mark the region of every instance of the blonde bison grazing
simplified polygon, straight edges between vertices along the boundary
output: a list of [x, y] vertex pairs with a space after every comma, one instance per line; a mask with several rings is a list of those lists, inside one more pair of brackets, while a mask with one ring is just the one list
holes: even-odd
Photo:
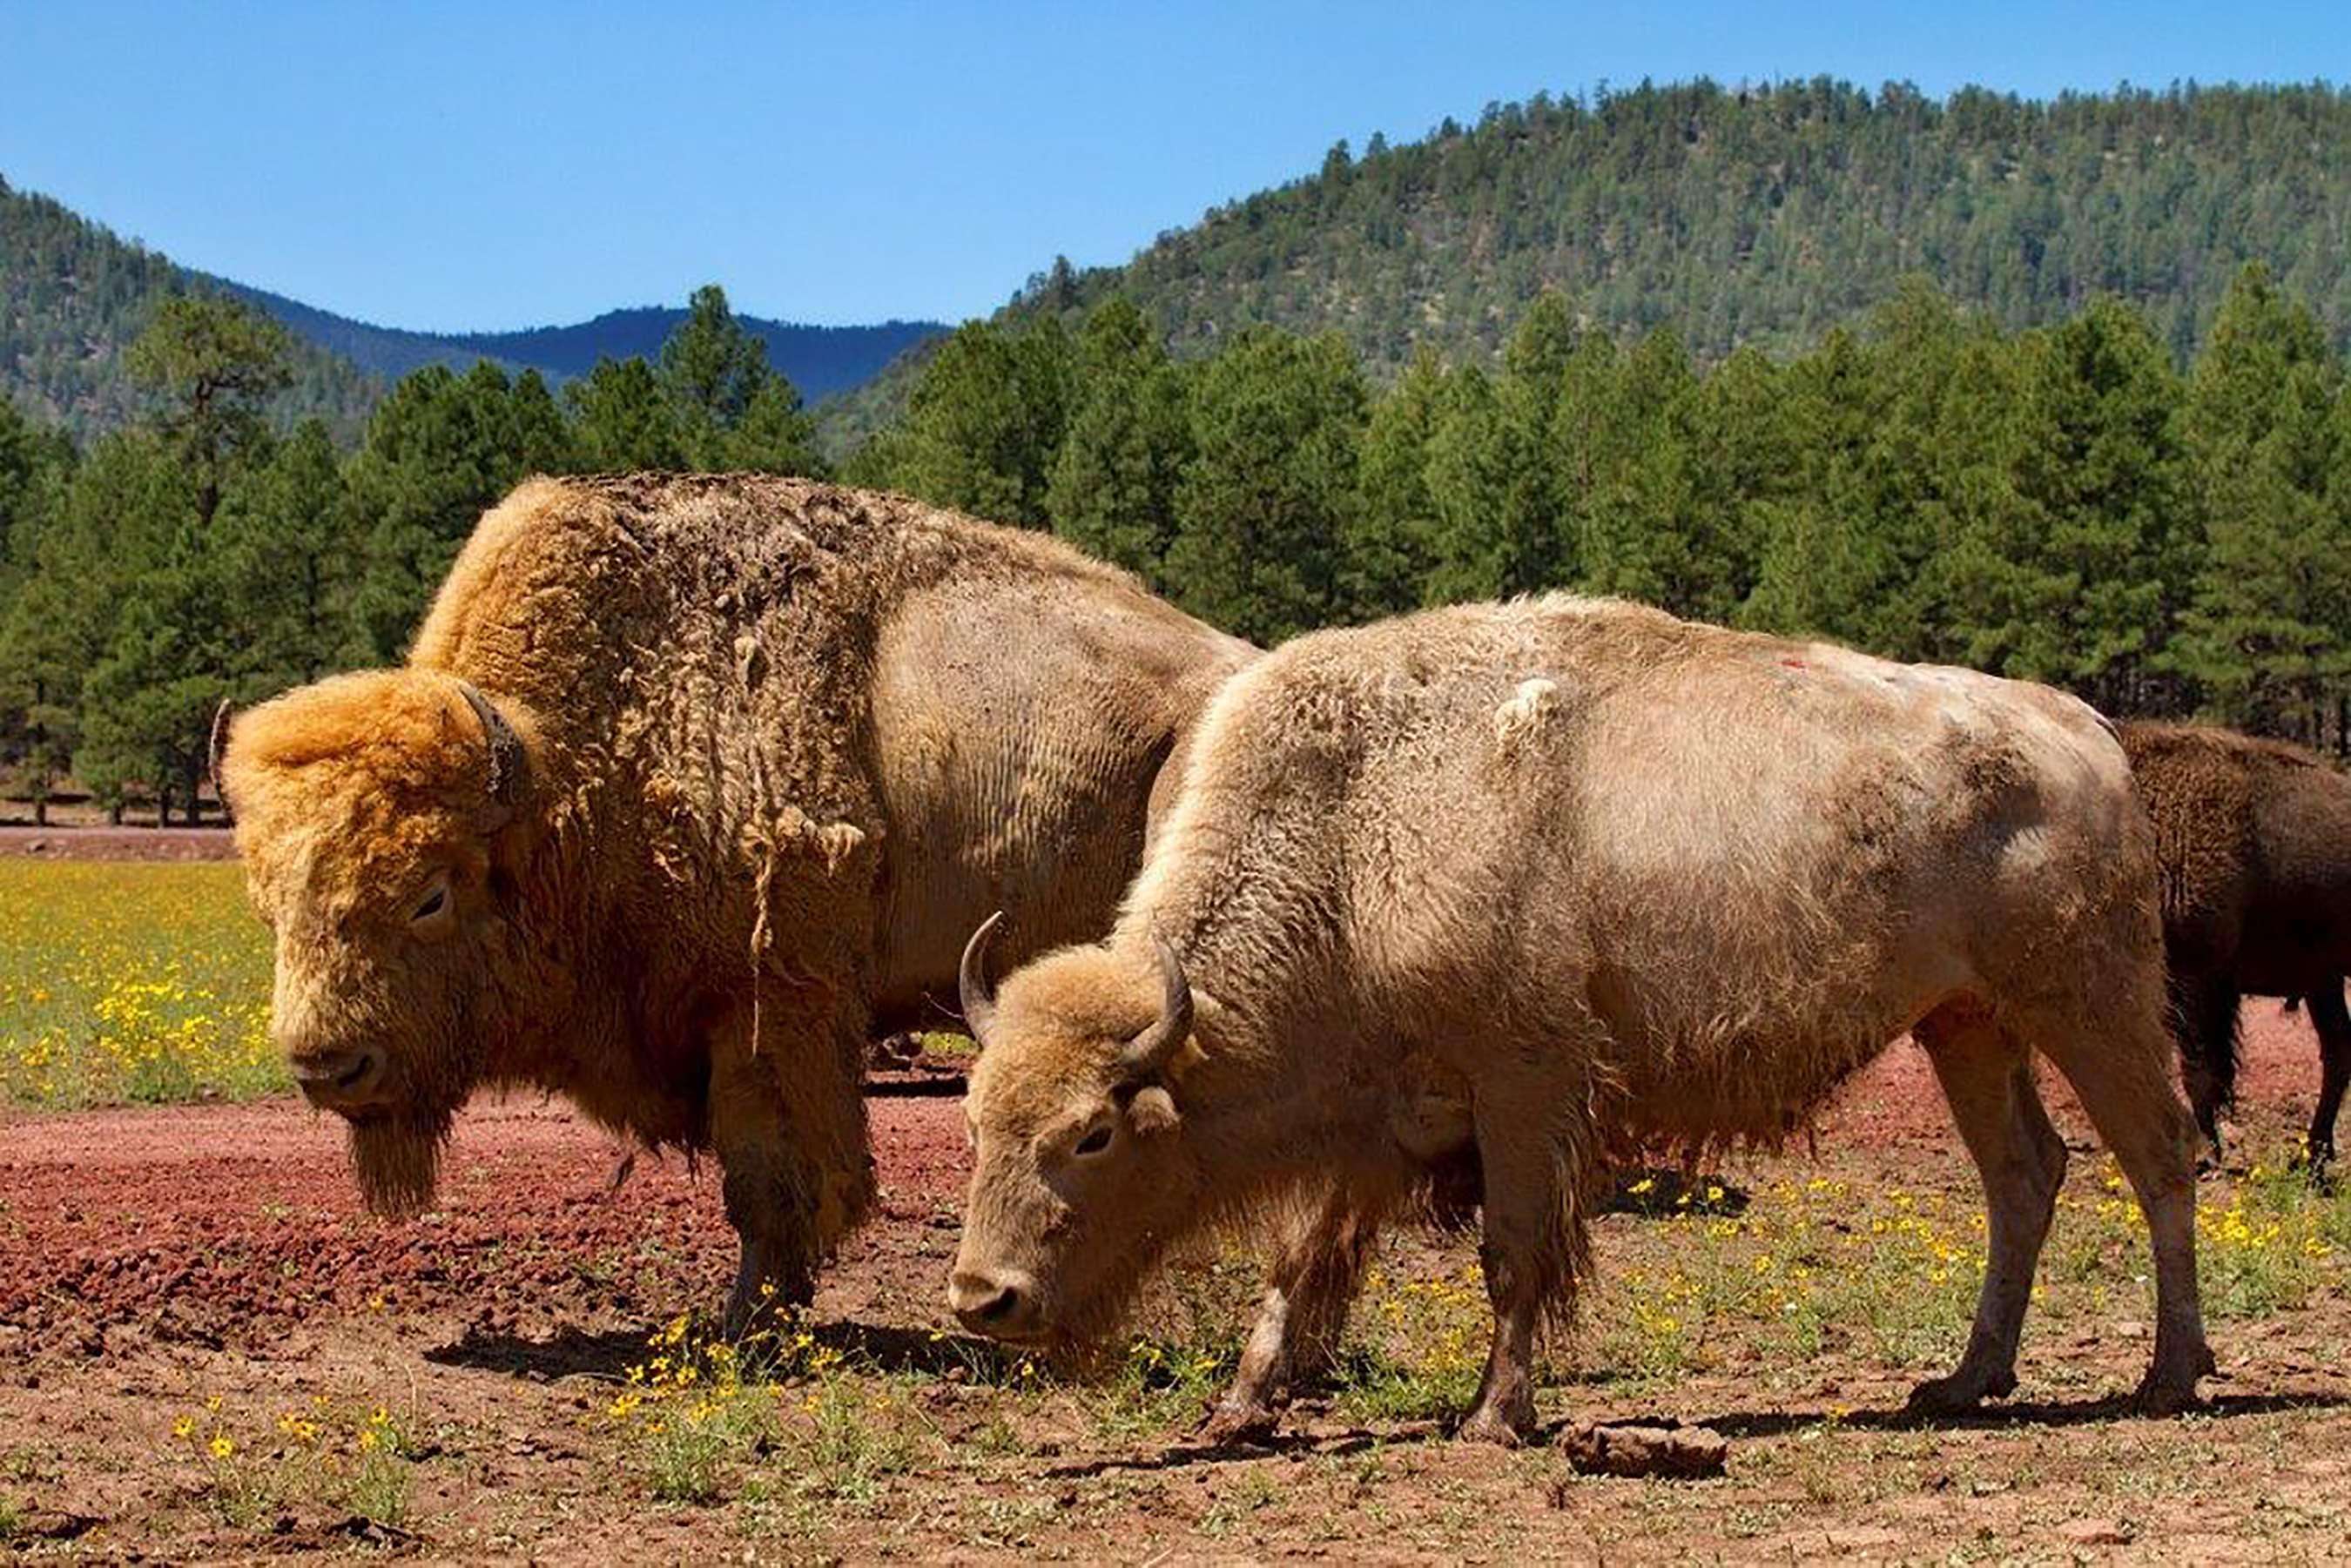
[[1179, 793], [1107, 942], [1048, 955], [989, 990], [984, 926], [966, 961], [967, 1008], [985, 1042], [966, 1101], [977, 1155], [949, 1294], [966, 1322], [1009, 1340], [1047, 1343], [1099, 1338], [1171, 1246], [1215, 1223], [1320, 1214], [1278, 1251], [1268, 1301], [1224, 1415], [1247, 1417], [1337, 1332], [1369, 1229], [1470, 1145], [1484, 1174], [1482, 1263], [1497, 1328], [1468, 1436], [1513, 1441], [1534, 1424], [1530, 1364], [1539, 1318], [1573, 1307], [1599, 1173], [1610, 1159], [1656, 1148], [1781, 1138], [1905, 1029], [1924, 1041], [1988, 1193], [1991, 1254], [1973, 1334], [1957, 1371], [1917, 1390], [1917, 1407], [1949, 1412], [2012, 1389], [2016, 1343], [2065, 1160], [2030, 1071], [2036, 1049], [2067, 1077], [2134, 1186], [2151, 1227], [2160, 1319], [2144, 1405], [2182, 1406], [2210, 1365], [2196, 1295], [2189, 1121], [2170, 1082], [2150, 838], [2118, 744], [2090, 708], [2043, 687], [1709, 628], [1625, 604], [1552, 598], [1454, 609], [1297, 640], [1228, 682], [1205, 716]]
[[1099, 935], [1139, 860], [1153, 781], [1221, 676], [1252, 653], [1053, 541], [883, 497], [777, 478], [645, 476], [528, 482], [485, 517], [441, 591], [404, 668], [333, 677], [239, 716], [219, 766], [256, 905], [277, 933], [273, 1031], [309, 1099], [347, 1117], [360, 1185], [378, 1210], [403, 1214], [427, 1203], [453, 1113], [477, 1086], [527, 1083], [566, 1093], [594, 1119], [653, 1145], [715, 1149], [743, 1254], [730, 1313], [737, 1323], [768, 1292], [806, 1300], [817, 1262], [862, 1213], [872, 1187], [860, 1068], [868, 1031], [944, 1016], [964, 935], [987, 910], [1010, 906], [1039, 944]]

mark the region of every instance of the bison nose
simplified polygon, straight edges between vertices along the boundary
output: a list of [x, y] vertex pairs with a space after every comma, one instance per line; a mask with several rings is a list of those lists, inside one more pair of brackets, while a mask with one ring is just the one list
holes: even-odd
[[305, 1096], [315, 1105], [330, 1109], [343, 1109], [366, 1103], [374, 1093], [382, 1077], [382, 1058], [372, 1046], [354, 1050], [298, 1057], [292, 1061], [292, 1071]]
[[950, 1279], [950, 1301], [960, 1321], [969, 1329], [1000, 1338], [1020, 1337], [1032, 1330], [1036, 1315], [1036, 1291], [1027, 1277], [1014, 1272], [973, 1272], [957, 1270]]

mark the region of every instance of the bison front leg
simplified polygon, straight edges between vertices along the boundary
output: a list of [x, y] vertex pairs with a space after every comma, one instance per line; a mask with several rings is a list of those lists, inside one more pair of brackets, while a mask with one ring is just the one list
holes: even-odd
[[726, 1333], [738, 1340], [758, 1329], [772, 1312], [806, 1306], [812, 1301], [817, 1268], [862, 1212], [872, 1186], [859, 1073], [863, 1046], [862, 1028], [845, 1037], [826, 1020], [796, 1019], [771, 1006], [756, 1038], [747, 1011], [714, 1039], [709, 1115], [710, 1141], [722, 1167], [724, 1207], [742, 1245], [737, 1275], [726, 1306]]
[[1352, 1301], [1380, 1223], [1380, 1214], [1336, 1189], [1318, 1205], [1306, 1223], [1283, 1240], [1234, 1381], [1202, 1425], [1202, 1437], [1219, 1445], [1270, 1437], [1280, 1422], [1276, 1397], [1327, 1377], [1344, 1330]]
[[2016, 1354], [2038, 1258], [2051, 1224], [2066, 1163], [2064, 1145], [2051, 1124], [2032, 1081], [2027, 1047], [2003, 1031], [1987, 1013], [1956, 1005], [1929, 1017], [1917, 1029], [1982, 1184], [1989, 1215], [1989, 1259], [1971, 1334], [1959, 1367], [1950, 1374], [1918, 1385], [1907, 1403], [1913, 1414], [1946, 1415], [1971, 1408], [1985, 1398], [2003, 1396], [2014, 1389]]

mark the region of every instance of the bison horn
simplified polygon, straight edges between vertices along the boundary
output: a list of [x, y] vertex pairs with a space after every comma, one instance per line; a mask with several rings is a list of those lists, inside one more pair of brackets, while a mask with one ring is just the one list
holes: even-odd
[[959, 969], [959, 998], [962, 1013], [976, 1042], [984, 1048], [995, 1017], [994, 989], [987, 977], [987, 951], [996, 929], [1005, 917], [1000, 909], [982, 923], [969, 938], [961, 958]]
[[482, 725], [488, 748], [487, 793], [500, 804], [511, 803], [524, 774], [526, 752], [518, 735], [486, 695], [475, 686], [461, 680], [458, 684], [461, 694]]
[[1129, 1042], [1121, 1059], [1132, 1078], [1148, 1077], [1159, 1071], [1190, 1036], [1194, 1008], [1191, 989], [1178, 956], [1165, 938], [1154, 932], [1153, 938], [1163, 986], [1163, 998], [1159, 1018]]
[[207, 754], [207, 774], [217, 794], [222, 791], [222, 771], [233, 716], [233, 707], [230, 700], [223, 699], [217, 706], [210, 727]]

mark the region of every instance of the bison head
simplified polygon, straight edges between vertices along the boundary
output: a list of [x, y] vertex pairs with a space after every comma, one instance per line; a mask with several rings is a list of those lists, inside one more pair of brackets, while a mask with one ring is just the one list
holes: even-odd
[[1020, 970], [995, 995], [985, 981], [985, 952], [993, 919], [974, 936], [964, 960], [964, 1009], [982, 1046], [964, 1106], [976, 1154], [962, 1239], [948, 1282], [951, 1303], [964, 1323], [1001, 1339], [1046, 1344], [1084, 1342], [1110, 1327], [1163, 1248], [1198, 1222], [1200, 1181], [1170, 1084], [1189, 1047], [1192, 996], [1175, 952], [1155, 936], [1144, 956], [1093, 946], [1064, 950]]
[[236, 717], [215, 767], [223, 795], [234, 808], [251, 900], [276, 935], [272, 1034], [307, 1098], [348, 1120], [360, 1185], [371, 1208], [387, 1215], [411, 1214], [429, 1203], [451, 1118], [472, 1089], [495, 1071], [486, 1052], [499, 974], [513, 939], [512, 882], [501, 847], [530, 788], [530, 748], [508, 715], [474, 686], [441, 673], [404, 670], [341, 675], [288, 694]]

